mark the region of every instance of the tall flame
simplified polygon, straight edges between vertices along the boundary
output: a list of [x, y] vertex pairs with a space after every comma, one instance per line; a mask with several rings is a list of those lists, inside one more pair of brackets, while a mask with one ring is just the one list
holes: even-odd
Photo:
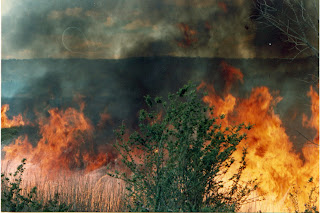
[[29, 141], [27, 136], [18, 138], [13, 144], [4, 147], [3, 150], [6, 153], [5, 160], [11, 160], [16, 159], [20, 160], [24, 158], [30, 159], [33, 164], [38, 164], [42, 170], [49, 173], [63, 170], [64, 171], [69, 171], [80, 168], [90, 171], [105, 165], [110, 157], [113, 157], [102, 153], [96, 153], [92, 142], [94, 129], [92, 125], [82, 112], [83, 107], [82, 106], [80, 112], [73, 108], [69, 108], [65, 110], [58, 110], [57, 108], [49, 110], [50, 117], [46, 118], [40, 118], [38, 123], [40, 130], [41, 138], [34, 148]]
[[[235, 124], [243, 122], [254, 124], [254, 128], [249, 131], [245, 146], [247, 147], [247, 167], [243, 174], [243, 180], [250, 180], [257, 178], [260, 184], [258, 191], [260, 195], [266, 195], [266, 199], [270, 204], [278, 202], [278, 207], [271, 209], [258, 209], [264, 211], [283, 211], [293, 207], [288, 200], [288, 195], [294, 186], [304, 186], [310, 177], [313, 177], [315, 181], [319, 182], [319, 161], [318, 146], [311, 147], [305, 146], [302, 153], [305, 161], [303, 161], [300, 155], [293, 150], [293, 145], [288, 136], [278, 115], [274, 112], [273, 107], [283, 98], [271, 96], [268, 87], [260, 87], [252, 89], [249, 98], [241, 99], [235, 97], [229, 93], [228, 82], [226, 82], [227, 87], [227, 92], [223, 98], [217, 95], [213, 87], [202, 83], [200, 87], [206, 86], [210, 93], [202, 100], [215, 108], [215, 116], [222, 114], [227, 115], [222, 125]], [[304, 123], [310, 127], [317, 129], [318, 133], [313, 142], [318, 144], [319, 132], [319, 95], [311, 88], [308, 94], [312, 100], [312, 115], [309, 121], [304, 115]], [[300, 189], [303, 190], [298, 195], [300, 210], [308, 200], [308, 195], [310, 188]], [[241, 147], [234, 155], [239, 158], [241, 155]], [[233, 67], [224, 65], [224, 69], [229, 68], [235, 69]], [[231, 78], [226, 78], [226, 81], [230, 80]], [[244, 146], [244, 144], [239, 144], [239, 146]]]
[[310, 90], [307, 95], [310, 97], [311, 97], [311, 110], [312, 114], [310, 119], [308, 120], [307, 116], [305, 115], [303, 115], [303, 125], [314, 129], [317, 131], [317, 135], [316, 136], [313, 140], [314, 144], [319, 144], [319, 94], [315, 91], [314, 90], [312, 86], [310, 86]]
[[[311, 99], [311, 115], [309, 119], [305, 114], [302, 120], [304, 127], [315, 129], [316, 135], [312, 141], [306, 142], [301, 153], [296, 152], [279, 116], [273, 111], [276, 104], [280, 102], [283, 98], [272, 95], [267, 87], [253, 88], [248, 98], [238, 98], [230, 93], [230, 87], [238, 80], [243, 83], [243, 75], [240, 70], [223, 62], [221, 66], [225, 83], [225, 89], [222, 97], [215, 92], [214, 87], [203, 82], [198, 88], [205, 87], [209, 93], [202, 100], [215, 108], [214, 117], [225, 113], [225, 119], [221, 120], [223, 126], [236, 124], [244, 122], [254, 124], [254, 128], [250, 130], [244, 144], [239, 144], [239, 148], [234, 154], [234, 158], [241, 158], [243, 145], [247, 147], [247, 168], [243, 171], [242, 180], [247, 181], [257, 178], [259, 182], [258, 195], [266, 197], [266, 204], [250, 210], [273, 211], [302, 210], [310, 197], [310, 187], [305, 187], [308, 180], [312, 177], [315, 183], [319, 183], [319, 95], [311, 86], [308, 95]], [[82, 104], [79, 110], [69, 108], [65, 110], [53, 109], [49, 110], [49, 117], [41, 117], [38, 123], [40, 130], [41, 138], [34, 147], [27, 136], [16, 139], [14, 143], [4, 147], [5, 154], [5, 160], [12, 160], [26, 158], [32, 163], [38, 165], [47, 174], [59, 171], [72, 171], [79, 168], [91, 171], [101, 167], [115, 158], [112, 152], [97, 152], [93, 144], [94, 136], [94, 127], [83, 112], [84, 105]], [[2, 110], [2, 124], [11, 120], [6, 117], [5, 112], [9, 109], [9, 105], [3, 105]], [[110, 118], [109, 114], [103, 113], [98, 127], [103, 127]], [[290, 200], [290, 196], [298, 187], [300, 192], [295, 195], [299, 203], [295, 204]], [[22, 116], [16, 117], [11, 121], [23, 121]], [[319, 200], [314, 203], [319, 207]]]

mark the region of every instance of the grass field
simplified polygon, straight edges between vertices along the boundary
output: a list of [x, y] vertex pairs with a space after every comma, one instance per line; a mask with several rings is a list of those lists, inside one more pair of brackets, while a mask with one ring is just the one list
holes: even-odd
[[[106, 168], [102, 168], [93, 172], [86, 174], [80, 171], [69, 174], [61, 172], [60, 174], [42, 175], [40, 169], [36, 167], [33, 167], [27, 164], [26, 167], [27, 168], [23, 175], [22, 180], [23, 180], [21, 186], [22, 190], [21, 194], [25, 195], [30, 192], [32, 188], [36, 186], [38, 191], [38, 199], [40, 200], [47, 201], [54, 198], [55, 194], [58, 193], [59, 197], [59, 201], [64, 202], [68, 204], [72, 204], [71, 211], [88, 211], [111, 212], [124, 210], [124, 208], [122, 200], [125, 188], [122, 181], [106, 175]], [[2, 173], [7, 174], [16, 170], [16, 163], [12, 162], [2, 162]]]

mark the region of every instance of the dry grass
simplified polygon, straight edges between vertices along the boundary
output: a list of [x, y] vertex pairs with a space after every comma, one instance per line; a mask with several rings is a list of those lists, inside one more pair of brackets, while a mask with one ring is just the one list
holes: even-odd
[[[71, 211], [86, 212], [109, 212], [126, 211], [123, 200], [124, 195], [126, 190], [124, 182], [106, 175], [106, 168], [102, 168], [86, 174], [82, 171], [73, 172], [69, 174], [61, 172], [58, 174], [44, 175], [38, 167], [27, 163], [25, 167], [27, 167], [23, 175], [21, 188], [23, 189], [22, 194], [26, 194], [30, 192], [33, 187], [36, 186], [38, 190], [38, 199], [40, 200], [47, 201], [54, 198], [55, 194], [59, 193], [59, 201], [64, 202], [67, 204], [72, 204]], [[256, 201], [241, 206], [239, 212], [275, 212], [282, 208], [285, 211], [290, 211], [286, 206], [285, 199], [288, 199], [287, 195], [281, 199], [269, 196], [264, 201], [256, 191], [248, 198]], [[6, 174], [15, 172], [20, 162], [10, 162], [1, 160], [1, 172]], [[258, 202], [256, 198], [261, 199]]]
[[[27, 163], [25, 171], [22, 178], [23, 181], [21, 186], [23, 190], [22, 194], [28, 193], [35, 185], [38, 190], [38, 199], [42, 199], [46, 201], [54, 198], [55, 193], [59, 193], [59, 201], [69, 204], [73, 204], [71, 210], [76, 211], [98, 211], [107, 212], [124, 211], [122, 198], [125, 192], [125, 185], [122, 181], [106, 175], [106, 169], [100, 169], [84, 175], [83, 171], [74, 172], [71, 174], [61, 173], [48, 176], [41, 173], [40, 169], [35, 166], [31, 166]], [[18, 163], [16, 162], [6, 162], [2, 161], [1, 166], [2, 173], [12, 173], [16, 170]]]

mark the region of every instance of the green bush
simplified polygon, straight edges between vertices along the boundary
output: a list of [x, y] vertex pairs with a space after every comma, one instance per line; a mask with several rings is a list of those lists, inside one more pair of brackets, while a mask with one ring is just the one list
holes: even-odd
[[243, 150], [243, 155], [236, 173], [226, 181], [222, 181], [230, 167], [236, 160], [231, 156], [236, 150], [237, 146], [246, 136], [239, 132], [244, 128], [248, 129], [252, 128], [243, 124], [223, 128], [219, 122], [225, 116], [213, 117], [213, 109], [204, 104], [194, 85], [188, 84], [174, 94], [169, 94], [167, 101], [158, 97], [152, 100], [150, 96], [145, 97], [149, 110], [141, 110], [139, 118], [139, 129], [127, 139], [124, 124], [117, 132], [117, 142], [114, 146], [122, 156], [122, 162], [129, 171], [121, 174], [117, 171], [110, 173], [111, 176], [122, 179], [128, 184], [127, 188], [128, 192], [126, 199], [128, 211], [236, 211], [247, 198], [251, 191], [256, 189], [255, 181], [251, 181], [245, 184], [240, 184], [241, 175], [246, 166], [246, 149]]
[[9, 177], [2, 173], [1, 176], [2, 189], [1, 190], [1, 211], [17, 212], [20, 211], [26, 212], [29, 211], [36, 212], [34, 211], [47, 212], [64, 212], [70, 210], [71, 206], [64, 203], [60, 203], [58, 200], [58, 194], [55, 194], [54, 199], [44, 203], [43, 200], [37, 200], [37, 188], [35, 187], [26, 195], [22, 195], [22, 187], [21, 189], [22, 176], [25, 169], [24, 167], [26, 159], [23, 159], [21, 164], [17, 167], [16, 173], [12, 174], [10, 172]]

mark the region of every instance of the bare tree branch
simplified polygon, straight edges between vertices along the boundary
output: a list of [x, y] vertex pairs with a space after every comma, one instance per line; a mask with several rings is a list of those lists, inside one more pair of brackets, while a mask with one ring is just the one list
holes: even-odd
[[280, 31], [283, 35], [287, 37], [285, 41], [294, 45], [294, 48], [299, 52], [293, 57], [295, 58], [299, 55], [309, 50], [310, 50], [313, 55], [319, 58], [319, 46], [318, 48], [319, 30], [318, 25], [319, 21], [318, 12], [318, 4], [315, 2], [319, 0], [309, 0], [308, 0], [309, 4], [312, 1], [313, 5], [307, 6], [304, 0], [256, 0], [255, 6], [259, 14], [255, 17], [257, 21], [268, 26], [274, 27]]

